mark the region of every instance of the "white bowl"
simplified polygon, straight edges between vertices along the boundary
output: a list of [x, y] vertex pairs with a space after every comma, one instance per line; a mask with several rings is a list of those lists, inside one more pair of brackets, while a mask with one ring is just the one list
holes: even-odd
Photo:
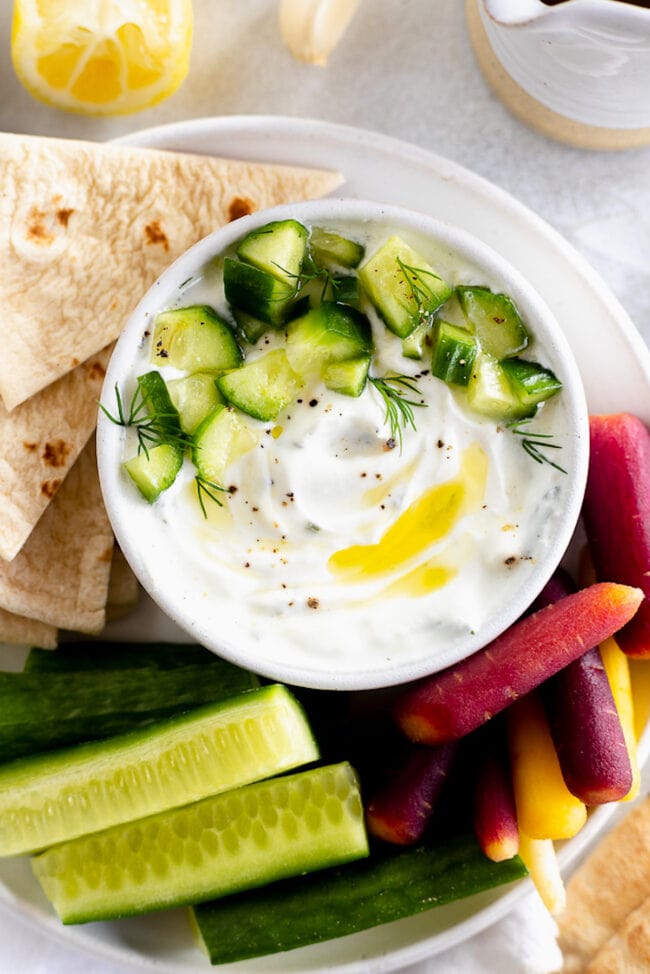
[[[281, 207], [246, 217], [209, 235], [175, 262], [153, 286], [135, 310], [118, 343], [108, 369], [102, 399], [105, 408], [115, 411], [115, 384], [127, 398], [137, 374], [149, 368], [142, 351], [144, 333], [150, 332], [153, 315], [176, 299], [183, 281], [204, 277], [207, 264], [251, 230], [271, 220], [294, 218], [308, 225], [325, 225], [349, 231], [369, 227], [385, 236], [396, 231], [442, 268], [444, 277], [455, 267], [463, 268], [460, 279], [466, 283], [485, 283], [512, 296], [535, 339], [535, 356], [550, 366], [563, 381], [562, 395], [554, 401], [566, 476], [529, 460], [524, 477], [547, 477], [546, 488], [559, 494], [548, 522], [544, 549], [525, 571], [508, 578], [489, 614], [478, 626], [443, 630], [427, 641], [397, 637], [409, 629], [413, 601], [405, 598], [370, 602], [357, 601], [352, 625], [345, 614], [331, 614], [334, 638], [324, 638], [328, 621], [323, 612], [304, 612], [289, 637], [281, 630], [275, 609], [251, 619], [246, 600], [232, 586], [207, 584], [205, 552], [198, 553], [195, 529], [184, 535], [170, 519], [166, 501], [147, 506], [122, 470], [127, 432], [100, 414], [98, 430], [98, 460], [104, 499], [118, 541], [139, 580], [165, 613], [200, 643], [228, 659], [278, 681], [324, 689], [358, 690], [401, 684], [443, 668], [473, 653], [498, 635], [528, 607], [553, 572], [567, 548], [579, 514], [586, 477], [588, 454], [587, 409], [576, 363], [552, 313], [527, 282], [495, 252], [462, 230], [411, 211], [374, 202], [327, 200]], [[375, 638], [369, 638], [364, 656], [345, 650], [359, 632], [380, 613], [385, 612]], [[428, 595], [416, 608], [428, 619], [433, 603]], [[181, 304], [195, 303], [188, 289]], [[500, 486], [508, 493], [507, 476]], [[381, 640], [390, 641], [390, 653]]]

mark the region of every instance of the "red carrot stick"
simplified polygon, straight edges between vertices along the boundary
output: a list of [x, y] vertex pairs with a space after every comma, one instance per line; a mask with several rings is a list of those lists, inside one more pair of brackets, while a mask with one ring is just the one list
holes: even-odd
[[511, 777], [504, 740], [499, 736], [491, 734], [483, 737], [481, 741], [482, 745], [478, 763], [474, 793], [474, 830], [479, 844], [486, 857], [497, 863], [509, 859], [517, 854], [519, 846], [519, 836], [515, 804]]
[[441, 792], [458, 748], [455, 744], [444, 744], [433, 748], [416, 746], [411, 748], [401, 769], [368, 804], [366, 814], [368, 830], [375, 837], [401, 845], [413, 844], [421, 837], [433, 813], [436, 802]]
[[520, 620], [486, 647], [459, 663], [427, 678], [405, 691], [396, 702], [395, 717], [400, 728], [413, 740], [421, 743], [434, 744], [457, 739], [477, 728], [520, 696], [536, 687], [591, 647], [613, 634], [632, 618], [644, 595], [639, 589], [612, 583], [598, 583], [569, 596]]
[[650, 658], [650, 433], [638, 417], [627, 414], [590, 416], [590, 455], [589, 472], [583, 508], [583, 517], [597, 577], [642, 588], [646, 597], [632, 621], [621, 630], [616, 641], [629, 656]]

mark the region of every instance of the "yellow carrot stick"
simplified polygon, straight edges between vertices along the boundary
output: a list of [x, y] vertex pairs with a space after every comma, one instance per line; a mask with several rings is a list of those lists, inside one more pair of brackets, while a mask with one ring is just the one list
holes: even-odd
[[542, 901], [552, 915], [558, 915], [563, 912], [566, 904], [566, 893], [554, 848], [553, 843], [550, 839], [533, 839], [520, 831], [519, 840], [519, 854], [527, 869]]
[[641, 737], [650, 717], [650, 662], [646, 659], [634, 659], [630, 658], [629, 662], [633, 704], [634, 710], [635, 733], [637, 740]]
[[508, 739], [513, 785], [519, 830], [533, 839], [563, 839], [573, 837], [586, 822], [586, 805], [570, 793], [564, 781], [542, 703], [537, 693], [532, 693], [513, 704], [508, 711]]
[[621, 725], [630, 762], [632, 773], [632, 785], [628, 793], [623, 800], [628, 801], [636, 797], [640, 789], [640, 771], [638, 762], [634, 715], [634, 706], [630, 675], [630, 660], [621, 650], [613, 637], [600, 644], [600, 651], [602, 660], [609, 682]]

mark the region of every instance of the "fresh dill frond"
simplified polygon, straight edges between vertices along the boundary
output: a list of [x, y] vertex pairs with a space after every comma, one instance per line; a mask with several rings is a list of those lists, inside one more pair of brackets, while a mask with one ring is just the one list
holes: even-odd
[[149, 460], [149, 450], [164, 443], [169, 443], [183, 449], [187, 446], [188, 438], [182, 431], [171, 428], [170, 421], [174, 419], [174, 413], [151, 413], [150, 407], [145, 400], [139, 385], [133, 395], [127, 415], [124, 404], [117, 382], [115, 386], [116, 410], [117, 415], [112, 414], [102, 403], [98, 403], [99, 407], [107, 418], [116, 425], [135, 428], [138, 445], [137, 454], [144, 453]]
[[297, 297], [306, 284], [321, 279], [323, 283], [320, 296], [320, 302], [326, 300], [328, 289], [330, 290], [334, 299], [339, 283], [327, 268], [318, 266], [311, 255], [307, 254], [304, 259], [301, 271], [297, 274], [289, 271], [277, 263], [274, 264], [284, 274], [294, 282], [293, 298]]
[[194, 477], [196, 486], [198, 500], [204, 517], [207, 519], [207, 512], [204, 500], [208, 499], [216, 504], [220, 507], [224, 506], [218, 495], [220, 493], [229, 493], [228, 489], [212, 481], [207, 480], [199, 474]]
[[568, 471], [542, 452], [548, 450], [557, 450], [562, 449], [561, 445], [551, 442], [555, 434], [550, 433], [541, 433], [522, 428], [531, 423], [532, 417], [507, 424], [508, 428], [516, 435], [521, 437], [521, 444], [525, 452], [536, 462], [542, 464], [544, 463], [567, 475]]
[[399, 443], [401, 454], [403, 441], [403, 430], [408, 426], [416, 430], [414, 408], [426, 407], [427, 403], [408, 398], [408, 393], [419, 396], [420, 392], [418, 388], [414, 377], [401, 374], [390, 374], [380, 377], [369, 376], [369, 381], [379, 393], [383, 401], [385, 408], [384, 423], [390, 426], [391, 438]]
[[436, 293], [431, 288], [425, 278], [432, 278], [440, 283], [440, 277], [431, 271], [404, 263], [398, 256], [397, 263], [404, 276], [406, 282], [417, 308], [419, 317], [422, 322], [428, 321], [439, 307], [440, 302]]

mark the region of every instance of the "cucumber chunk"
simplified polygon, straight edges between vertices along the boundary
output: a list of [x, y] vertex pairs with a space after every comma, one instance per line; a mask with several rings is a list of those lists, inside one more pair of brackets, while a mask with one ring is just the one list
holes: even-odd
[[223, 399], [217, 388], [214, 374], [207, 372], [197, 372], [185, 377], [168, 381], [167, 387], [170, 398], [179, 416], [180, 428], [189, 435], [193, 434], [205, 417], [214, 410], [218, 404], [223, 403]]
[[248, 363], [241, 368], [217, 379], [218, 389], [228, 401], [244, 412], [260, 420], [267, 421], [275, 419], [281, 411], [295, 399], [302, 386], [301, 380], [291, 366], [284, 349], [276, 349]]
[[333, 231], [320, 227], [313, 227], [309, 240], [309, 250], [317, 266], [326, 268], [339, 267], [350, 269], [357, 268], [365, 254], [364, 246]]
[[296, 281], [290, 284], [252, 265], [225, 257], [223, 267], [223, 275], [225, 295], [234, 312], [241, 311], [274, 327], [279, 327], [284, 323], [289, 313], [292, 302], [297, 292]]
[[207, 705], [115, 737], [14, 761], [0, 768], [0, 855], [6, 856], [42, 849], [83, 835], [189, 803], [298, 766], [316, 759], [318, 752], [304, 714], [294, 697], [282, 686], [271, 686], [248, 691], [219, 703]]
[[[64, 648], [42, 654], [54, 657], [47, 670], [32, 669], [22, 673], [0, 673], [0, 761], [7, 761], [30, 754], [119, 734], [190, 708], [219, 701], [256, 686], [259, 682], [253, 674], [204, 651], [211, 659], [197, 664], [190, 661], [161, 670], [142, 662], [143, 653], [139, 653], [138, 664], [122, 667], [124, 653], [111, 652], [99, 676], [96, 668], [72, 669], [66, 664]], [[85, 655], [97, 655], [97, 645], [85, 645]], [[183, 660], [183, 650], [192, 647], [174, 646], [175, 654]]]
[[485, 857], [472, 836], [459, 836], [435, 843], [422, 844], [409, 848], [383, 846], [374, 848], [369, 858], [308, 876], [299, 877], [197, 906], [193, 911], [198, 931], [212, 964], [225, 964], [322, 942], [416, 914], [524, 877], [527, 870], [519, 857], [496, 864]]
[[478, 351], [476, 339], [469, 331], [442, 320], [438, 320], [435, 325], [432, 356], [432, 374], [448, 383], [467, 386]]
[[497, 294], [484, 287], [473, 287], [459, 286], [457, 290], [457, 295], [471, 331], [475, 332], [482, 350], [498, 360], [515, 356], [529, 344], [529, 335], [516, 307], [511, 299], [503, 294]]
[[108, 642], [91, 640], [59, 645], [56, 652], [32, 647], [26, 660], [23, 673], [57, 673], [104, 669], [110, 670], [141, 669], [164, 670], [187, 666], [215, 664], [226, 667], [223, 673], [228, 674], [232, 666], [236, 671], [240, 668], [228, 663], [205, 648], [196, 644], [155, 642], [149, 643]]
[[433, 343], [433, 335], [434, 323], [426, 321], [418, 325], [407, 337], [402, 340], [402, 353], [405, 357], [418, 360], [423, 359], [427, 348], [431, 348]]
[[172, 440], [178, 437], [181, 432], [181, 424], [178, 411], [171, 397], [169, 388], [159, 372], [153, 370], [145, 374], [141, 375], [137, 378], [138, 387], [149, 416], [155, 420], [157, 428], [163, 433], [167, 433]]
[[332, 302], [325, 301], [301, 317], [293, 320], [288, 326], [286, 353], [291, 366], [299, 375], [316, 376], [326, 366], [332, 363], [371, 354], [373, 348], [370, 324], [367, 318], [355, 309]]
[[252, 265], [294, 288], [301, 271], [303, 260], [307, 251], [308, 230], [296, 220], [287, 220], [271, 222], [249, 233], [239, 244], [236, 251], [238, 258]]
[[520, 401], [523, 405], [533, 406], [545, 401], [562, 390], [562, 384], [557, 378], [552, 371], [536, 363], [515, 358], [506, 360], [501, 363], [504, 371]]
[[231, 328], [211, 307], [198, 305], [161, 312], [156, 316], [154, 330], [152, 360], [161, 365], [169, 365], [188, 372], [205, 371], [223, 371], [237, 367], [243, 358]]
[[229, 466], [258, 444], [258, 437], [232, 409], [219, 405], [206, 418], [196, 430], [192, 443], [192, 458], [199, 475], [204, 481], [222, 484]]
[[529, 417], [535, 414], [536, 406], [528, 406], [521, 403], [500, 363], [488, 355], [482, 353], [476, 358], [467, 387], [468, 404], [479, 415], [502, 421], [510, 421]]
[[250, 314], [237, 308], [231, 308], [237, 327], [239, 333], [245, 342], [252, 345], [256, 344], [269, 327], [268, 323], [262, 321]]
[[392, 236], [383, 245], [359, 270], [359, 280], [366, 294], [389, 329], [402, 338], [407, 337], [422, 322], [429, 321], [451, 294], [452, 289], [421, 256], [397, 236]]
[[33, 859], [33, 872], [64, 923], [78, 923], [133, 915], [168, 907], [192, 904], [285, 878], [364, 857], [369, 853], [356, 774], [346, 762], [254, 784], [178, 809], [61, 845]]
[[165, 443], [149, 448], [147, 453], [143, 452], [123, 463], [124, 468], [144, 498], [150, 503], [154, 503], [163, 491], [169, 488], [174, 481], [183, 464], [183, 450], [177, 446], [169, 443]]
[[354, 308], [358, 308], [360, 300], [360, 292], [358, 280], [357, 276], [346, 275], [333, 277], [333, 298], [337, 303], [350, 306]]
[[368, 373], [371, 362], [371, 355], [360, 356], [360, 357], [330, 364], [323, 369], [322, 376], [326, 388], [339, 393], [353, 397], [360, 396], [366, 385]]

